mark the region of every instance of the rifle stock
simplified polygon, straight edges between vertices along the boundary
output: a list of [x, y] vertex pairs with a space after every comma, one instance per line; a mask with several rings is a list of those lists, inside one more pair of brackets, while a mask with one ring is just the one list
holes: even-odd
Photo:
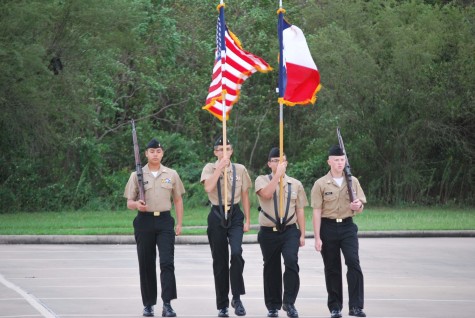
[[132, 134], [134, 150], [135, 160], [136, 172], [138, 181], [139, 191], [139, 199], [145, 202], [144, 186], [143, 175], [142, 166], [140, 156], [139, 146], [138, 145], [136, 132], [134, 120], [131, 120], [132, 130]]
[[347, 182], [347, 186], [350, 200], [350, 202], [354, 202], [356, 195], [353, 188], [352, 181], [352, 176], [351, 169], [347, 155], [344, 145], [339, 126], [338, 128], [337, 126], [337, 134], [340, 148], [341, 148], [344, 154], [345, 158], [345, 166], [344, 170], [345, 176]]

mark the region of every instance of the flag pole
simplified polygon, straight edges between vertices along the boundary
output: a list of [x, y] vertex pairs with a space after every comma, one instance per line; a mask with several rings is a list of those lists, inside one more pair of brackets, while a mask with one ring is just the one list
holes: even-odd
[[[277, 11], [279, 15], [278, 29], [279, 43], [279, 97], [283, 97], [284, 92], [282, 72], [284, 67], [283, 54], [283, 34], [282, 36], [283, 28], [283, 18], [282, 16], [285, 11], [282, 6], [282, 0], [279, 0], [279, 10]], [[283, 163], [284, 145], [284, 138], [283, 140], [284, 132], [283, 109], [283, 105], [282, 98], [279, 98], [279, 151], [280, 149], [279, 163]], [[284, 211], [283, 212], [284, 198], [284, 189], [283, 176], [281, 176], [279, 182], [279, 210], [280, 222], [282, 225], [283, 221]]]
[[[283, 136], [284, 132], [283, 115], [283, 105], [281, 101], [279, 104], [279, 140], [280, 156], [279, 163], [283, 163], [283, 153], [284, 147]], [[282, 224], [283, 220], [283, 215], [284, 191], [283, 176], [281, 176], [279, 181], [280, 185], [279, 200], [279, 212], [281, 224]]]
[[[224, 83], [225, 79], [224, 76], [226, 59], [225, 30], [224, 13], [224, 9], [225, 5], [223, 0], [220, 0], [219, 8], [220, 18], [220, 35], [221, 41], [218, 42], [222, 44], [219, 50], [221, 50], [221, 89], [222, 111], [222, 125], [223, 147], [223, 158], [227, 158], [227, 131], [226, 100], [226, 92]], [[226, 222], [228, 217], [228, 190], [227, 167], [225, 167], [224, 172], [223, 180], [224, 184], [224, 215]]]

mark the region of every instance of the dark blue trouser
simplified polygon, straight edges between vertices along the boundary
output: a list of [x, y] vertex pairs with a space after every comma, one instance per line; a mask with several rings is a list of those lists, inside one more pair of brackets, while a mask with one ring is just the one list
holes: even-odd
[[[207, 233], [213, 260], [213, 271], [214, 275], [217, 310], [229, 306], [229, 300], [228, 296], [231, 283], [231, 289], [232, 295], [236, 297], [245, 294], [245, 289], [243, 275], [244, 266], [245, 262], [242, 256], [243, 222], [244, 218], [243, 213], [237, 204], [234, 205], [233, 213], [229, 215], [229, 228], [222, 227], [222, 221], [215, 213], [213, 209], [220, 209], [214, 205], [208, 216], [208, 224]], [[230, 249], [231, 259], [229, 262], [229, 253], [228, 244]]]
[[174, 246], [175, 240], [174, 223], [174, 219], [169, 212], [163, 212], [158, 216], [153, 216], [153, 213], [145, 213], [139, 212], [133, 222], [138, 257], [140, 276], [140, 282], [143, 305], [148, 306], [156, 305], [157, 299], [157, 284], [156, 261], [157, 248], [158, 246], [160, 269], [161, 295], [163, 302], [169, 302], [173, 299], [177, 298], [176, 282], [174, 270]]
[[343, 254], [347, 268], [347, 277], [349, 300], [349, 308], [355, 307], [364, 308], [364, 281], [358, 254], [359, 246], [357, 234], [358, 229], [357, 225], [350, 220], [346, 222], [339, 223], [322, 219], [320, 234], [323, 243], [321, 254], [323, 259], [326, 285], [328, 296], [327, 304], [330, 311], [334, 309], [343, 309], [342, 267], [341, 262], [341, 252]]

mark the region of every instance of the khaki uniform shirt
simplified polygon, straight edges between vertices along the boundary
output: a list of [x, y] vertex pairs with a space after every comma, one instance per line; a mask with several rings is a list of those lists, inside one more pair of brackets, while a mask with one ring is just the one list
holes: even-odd
[[[147, 164], [142, 168], [143, 174], [145, 199], [149, 212], [156, 211], [160, 212], [165, 211], [170, 211], [172, 206], [171, 199], [183, 195], [185, 191], [183, 184], [177, 172], [161, 164], [157, 177], [154, 177]], [[124, 197], [130, 200], [138, 200], [139, 193], [138, 180], [136, 172], [133, 172], [130, 177], [124, 191]]]
[[[322, 211], [321, 218], [340, 219], [344, 219], [353, 216], [357, 212], [350, 209], [350, 202], [346, 179], [344, 176], [341, 187], [334, 181], [330, 171], [328, 174], [317, 180], [311, 190], [311, 206], [315, 209], [321, 209]], [[363, 203], [366, 203], [366, 198], [357, 178], [352, 177], [352, 185], [358, 199]]]
[[[284, 192], [283, 215], [285, 215], [288, 197], [288, 187], [291, 183], [291, 195], [288, 215], [286, 220], [291, 220], [287, 224], [288, 226], [297, 222], [297, 215], [293, 216], [296, 213], [297, 209], [303, 208], [308, 205], [307, 197], [301, 182], [289, 176], [285, 175], [283, 179], [284, 185]], [[259, 203], [262, 210], [266, 212], [270, 216], [275, 219], [274, 199], [263, 199], [262, 197], [258, 196]], [[260, 175], [255, 181], [255, 191], [256, 193], [267, 186], [270, 182], [269, 175]], [[272, 227], [276, 225], [262, 213], [259, 213], [259, 223], [261, 226]], [[280, 186], [278, 185], [276, 189], [277, 204], [279, 207], [279, 200]]]
[[[234, 200], [234, 204], [240, 203], [241, 199], [241, 193], [249, 190], [252, 185], [250, 177], [247, 170], [244, 166], [240, 164], [234, 163], [236, 171], [236, 179]], [[218, 160], [214, 163], [209, 163], [203, 168], [200, 181], [202, 183], [213, 175], [215, 171], [218, 164]], [[227, 177], [228, 205], [231, 203], [232, 189], [233, 177], [232, 166], [232, 162], [227, 168]], [[219, 205], [218, 192], [217, 185], [214, 190], [208, 193], [208, 197], [212, 205]], [[224, 200], [224, 184], [223, 180], [224, 176], [224, 171], [220, 175], [221, 190], [222, 200]]]

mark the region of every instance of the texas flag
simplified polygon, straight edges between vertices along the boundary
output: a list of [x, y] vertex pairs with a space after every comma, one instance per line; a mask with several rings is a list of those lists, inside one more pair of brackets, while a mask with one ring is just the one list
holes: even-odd
[[279, 10], [279, 15], [278, 30], [280, 51], [279, 66], [279, 102], [288, 106], [305, 105], [310, 103], [314, 104], [317, 98], [316, 95], [321, 88], [320, 81], [320, 75], [316, 65], [313, 60], [304, 35], [301, 29], [294, 25], [289, 24], [283, 17], [283, 10]]

